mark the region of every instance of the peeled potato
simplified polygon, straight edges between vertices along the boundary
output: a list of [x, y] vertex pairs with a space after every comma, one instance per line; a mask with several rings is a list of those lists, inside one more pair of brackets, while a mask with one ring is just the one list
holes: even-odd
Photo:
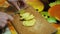
[[35, 16], [31, 15], [27, 18], [25, 19], [28, 20], [35, 18], [33, 17]]
[[22, 16], [23, 19], [25, 19], [29, 17], [31, 15], [28, 13], [24, 13], [19, 15]]
[[27, 21], [23, 21], [23, 25], [26, 26], [33, 26], [35, 24], [36, 20], [34, 19]]
[[[25, 14], [24, 10], [21, 10], [20, 13], [21, 18], [19, 19], [24, 19], [24, 21], [22, 21], [24, 26], [33, 26], [35, 24], [36, 20], [34, 18], [33, 14], [31, 14], [27, 12]], [[23, 11], [23, 12], [22, 13], [22, 11]]]
[[19, 15], [23, 16], [22, 17], [22, 19], [27, 20], [33, 19], [35, 17], [31, 14], [30, 16], [30, 13], [24, 13]]

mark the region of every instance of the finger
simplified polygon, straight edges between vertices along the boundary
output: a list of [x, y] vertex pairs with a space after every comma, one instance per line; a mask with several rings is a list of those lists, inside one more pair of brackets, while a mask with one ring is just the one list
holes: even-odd
[[0, 28], [4, 28], [5, 26], [5, 24], [1, 22], [0, 27]]
[[0, 21], [0, 25], [1, 27], [6, 25], [7, 23], [7, 19], [1, 19]]
[[1, 20], [0, 23], [0, 25], [5, 24], [7, 24], [7, 21], [5, 20]]
[[17, 2], [12, 2], [13, 6], [14, 5], [19, 11], [20, 9], [18, 5]]
[[17, 3], [19, 1], [17, 0], [8, 0], [8, 2], [14, 6], [19, 10], [20, 10], [20, 9]]
[[7, 0], [11, 2], [12, 1], [19, 1], [17, 0]]
[[7, 24], [7, 20], [2, 20], [0, 21], [4, 24]]
[[0, 12], [0, 20], [8, 19], [7, 16], [7, 14], [3, 12]]
[[4, 28], [7, 24], [7, 20], [0, 20], [0, 28]]
[[8, 20], [13, 21], [13, 17], [9, 15], [8, 16]]
[[1, 27], [4, 28], [6, 24], [2, 24]]
[[0, 25], [1, 27], [2, 23], [0, 20]]

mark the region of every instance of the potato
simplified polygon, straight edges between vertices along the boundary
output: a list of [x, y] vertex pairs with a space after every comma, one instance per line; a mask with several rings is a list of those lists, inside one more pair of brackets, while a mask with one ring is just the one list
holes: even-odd
[[35, 16], [31, 15], [27, 18], [25, 19], [28, 20], [35, 18], [33, 17]]
[[31, 15], [28, 13], [24, 13], [19, 15], [22, 16], [23, 19], [25, 19], [29, 17]]
[[37, 20], [33, 19], [28, 21], [23, 21], [23, 25], [26, 26], [32, 26], [37, 22], [35, 21]]
[[35, 17], [31, 14], [30, 16], [30, 13], [23, 13], [25, 14], [20, 14], [21, 17], [22, 15], [22, 19], [27, 20], [33, 19]]

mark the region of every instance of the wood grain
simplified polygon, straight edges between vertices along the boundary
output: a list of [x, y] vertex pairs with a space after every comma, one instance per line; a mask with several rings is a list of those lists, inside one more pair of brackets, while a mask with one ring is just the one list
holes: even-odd
[[19, 34], [51, 34], [57, 30], [43, 18], [41, 14], [39, 14], [36, 10], [35, 12], [35, 8], [34, 10], [31, 6], [28, 6], [25, 10], [24, 8], [25, 11], [30, 13], [34, 15], [36, 20], [36, 24], [34, 26], [30, 27], [26, 27], [22, 25], [22, 21], [20, 21], [20, 18], [18, 14], [14, 16], [14, 21], [12, 23], [18, 33]]

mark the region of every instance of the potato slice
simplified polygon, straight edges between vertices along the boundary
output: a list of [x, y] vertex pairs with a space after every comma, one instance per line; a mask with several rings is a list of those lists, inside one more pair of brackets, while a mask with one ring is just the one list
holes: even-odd
[[35, 24], [36, 20], [34, 19], [27, 21], [23, 21], [23, 25], [26, 26], [33, 26]]
[[25, 20], [30, 20], [34, 18], [35, 17], [31, 14], [30, 16], [30, 13], [24, 13], [19, 15], [23, 17], [21, 18]]

